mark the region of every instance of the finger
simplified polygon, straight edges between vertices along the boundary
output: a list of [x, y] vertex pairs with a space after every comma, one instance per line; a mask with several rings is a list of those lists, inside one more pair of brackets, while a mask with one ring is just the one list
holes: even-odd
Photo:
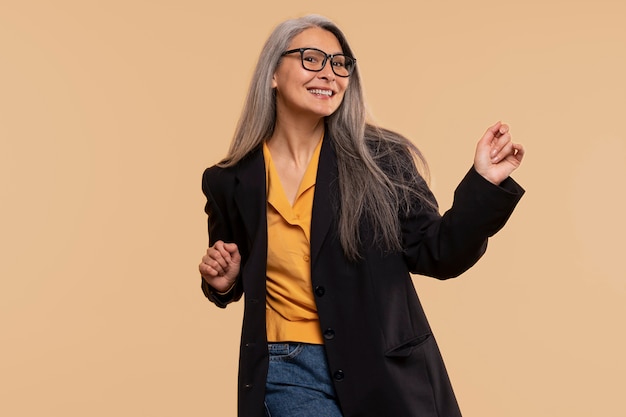
[[227, 268], [227, 267], [230, 262], [230, 255], [223, 247], [225, 243], [218, 241], [212, 247], [207, 250], [207, 254], [213, 259], [218, 262], [223, 268]]
[[214, 244], [213, 248], [218, 251], [226, 263], [224, 266], [228, 265], [231, 261], [231, 251], [229, 250], [232, 245], [235, 245], [235, 249], [236, 249], [236, 245], [231, 243], [229, 244], [222, 241], [219, 241]]
[[488, 128], [487, 129], [479, 141], [480, 144], [485, 145], [490, 145], [498, 133], [500, 128], [502, 124], [499, 120], [497, 123], [493, 125]]
[[219, 252], [223, 248], [224, 242], [220, 240], [219, 240], [217, 241], [216, 241], [210, 249], [211, 249], [215, 250]]
[[223, 268], [217, 262], [210, 260], [209, 261], [202, 264], [205, 271], [207, 271], [210, 275], [215, 277], [217, 276], [221, 276], [225, 275], [225, 272]]
[[216, 277], [218, 276], [218, 272], [203, 261], [203, 262], [199, 264], [199, 271], [202, 277]]
[[219, 274], [223, 274], [225, 270], [228, 266], [228, 263], [223, 258], [219, 252], [213, 249], [208, 249], [207, 254], [203, 258], [203, 263], [210, 267], [214, 270]]
[[239, 264], [241, 261], [241, 257], [240, 253], [238, 249], [236, 249], [231, 255], [232, 262], [235, 263]]
[[525, 148], [520, 144], [513, 144], [514, 152], [514, 157], [519, 161], [517, 162], [521, 162], [525, 154]]
[[218, 262], [224, 264], [222, 255], [220, 252], [213, 248], [209, 248], [206, 253], [205, 258], [207, 259], [207, 263], [209, 263], [208, 261], [210, 260]]
[[509, 132], [509, 126], [506, 124], [500, 124], [499, 128], [498, 129], [494, 135], [497, 139], [498, 138], [505, 134]]
[[232, 258], [233, 262], [237, 262], [240, 258], [240, 254], [239, 253], [237, 244], [233, 243], [226, 243], [224, 244], [224, 248], [228, 253], [231, 258]]
[[492, 157], [492, 163], [497, 163], [505, 159], [510, 156], [514, 156], [515, 154], [515, 150], [512, 142], [508, 142], [497, 152], [495, 156]]
[[493, 141], [490, 151], [490, 156], [493, 162], [500, 160], [511, 151], [512, 147], [511, 137], [510, 133], [506, 132], [500, 136], [500, 137]]

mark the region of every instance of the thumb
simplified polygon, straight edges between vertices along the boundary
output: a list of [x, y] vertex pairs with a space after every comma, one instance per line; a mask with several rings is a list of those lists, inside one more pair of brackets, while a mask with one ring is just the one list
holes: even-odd
[[231, 256], [232, 261], [236, 263], [240, 262], [241, 257], [236, 243], [224, 243], [224, 248]]

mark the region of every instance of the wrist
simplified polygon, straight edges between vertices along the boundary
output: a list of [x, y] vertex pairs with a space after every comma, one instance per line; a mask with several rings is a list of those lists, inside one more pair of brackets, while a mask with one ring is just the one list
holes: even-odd
[[486, 180], [493, 184], [497, 186], [499, 186], [503, 179], [499, 178], [497, 178], [489, 173], [488, 171], [484, 171], [479, 169], [474, 165], [474, 170], [482, 177]]
[[234, 286], [235, 288], [236, 281], [232, 283], [231, 283], [229, 287], [226, 290], [222, 291], [217, 290], [219, 289], [214, 288], [217, 295], [226, 295], [233, 290]]

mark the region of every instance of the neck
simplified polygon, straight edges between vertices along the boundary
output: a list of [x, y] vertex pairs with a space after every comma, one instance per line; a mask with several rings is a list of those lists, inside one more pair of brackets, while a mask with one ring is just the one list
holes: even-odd
[[297, 123], [291, 123], [283, 121], [277, 121], [271, 138], [269, 139], [268, 144], [273, 157], [278, 157], [291, 159], [297, 164], [307, 164], [324, 132], [324, 118], [319, 118], [306, 123], [301, 120]]

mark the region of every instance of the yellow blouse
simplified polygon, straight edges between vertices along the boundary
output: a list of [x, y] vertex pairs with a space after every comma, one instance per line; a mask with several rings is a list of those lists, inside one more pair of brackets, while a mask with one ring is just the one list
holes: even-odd
[[263, 148], [266, 170], [268, 242], [266, 290], [266, 328], [269, 342], [298, 342], [318, 344], [323, 343], [316, 306], [312, 289], [310, 263], [310, 229], [314, 191], [322, 140], [320, 140], [310, 161], [298, 190], [293, 206], [289, 202], [284, 191], [266, 143]]

